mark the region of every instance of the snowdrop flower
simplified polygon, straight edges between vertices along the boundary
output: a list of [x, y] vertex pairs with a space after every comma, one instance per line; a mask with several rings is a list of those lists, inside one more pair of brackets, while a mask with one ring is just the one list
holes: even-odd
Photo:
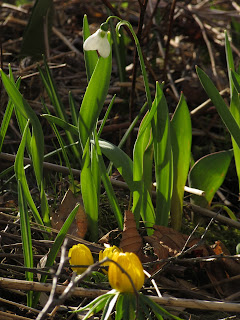
[[107, 37], [107, 32], [100, 28], [93, 34], [87, 38], [83, 45], [83, 49], [86, 51], [93, 50], [97, 50], [101, 57], [106, 58], [109, 56], [110, 52], [110, 44]]

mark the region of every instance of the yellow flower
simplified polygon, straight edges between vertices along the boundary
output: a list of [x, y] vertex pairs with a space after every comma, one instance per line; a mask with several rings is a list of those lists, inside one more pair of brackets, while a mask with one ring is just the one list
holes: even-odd
[[[145, 276], [144, 275], [143, 268], [141, 263], [139, 259], [134, 253], [129, 252], [123, 253], [119, 253], [117, 252], [113, 254], [112, 259], [116, 262], [128, 273], [131, 278], [136, 290], [140, 290], [143, 285]], [[108, 273], [108, 277], [111, 287], [115, 289], [120, 292], [129, 292], [133, 293], [134, 289], [129, 279], [126, 274], [121, 271], [117, 264], [110, 262]]]
[[[120, 252], [118, 253], [122, 252], [122, 249], [120, 249], [116, 246], [111, 246], [113, 247], [107, 247], [103, 252], [102, 249], [99, 253], [99, 261], [100, 261], [107, 257], [110, 259], [112, 259], [112, 257], [115, 252]], [[109, 262], [106, 262], [101, 265], [103, 266], [109, 266]], [[105, 274], [109, 273], [106, 271], [108, 270], [102, 269]]]
[[[69, 263], [72, 265], [86, 265], [88, 266], [93, 264], [94, 262], [92, 254], [89, 248], [83, 244], [76, 244], [78, 245], [73, 245], [73, 247], [69, 250], [68, 257], [70, 258]], [[72, 270], [78, 273], [78, 274], [82, 274], [87, 268], [81, 267], [83, 268], [77, 267], [72, 267]]]

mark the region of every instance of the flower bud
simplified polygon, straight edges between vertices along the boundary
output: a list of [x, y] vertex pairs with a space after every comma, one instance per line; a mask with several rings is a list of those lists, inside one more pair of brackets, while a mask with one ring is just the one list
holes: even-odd
[[[92, 254], [89, 248], [83, 244], [76, 244], [78, 245], [73, 245], [73, 247], [69, 250], [68, 257], [70, 258], [69, 263], [72, 265], [86, 265], [88, 266], [93, 264], [94, 262]], [[72, 267], [72, 270], [78, 273], [78, 274], [82, 274], [87, 268], [81, 267]]]
[[[139, 259], [135, 254], [130, 252], [120, 253], [117, 252], [113, 254], [112, 259], [120, 265], [128, 274], [131, 278], [136, 290], [140, 290], [143, 285], [145, 276], [144, 275], [143, 268], [141, 263]], [[123, 273], [117, 264], [110, 262], [109, 267], [108, 273], [108, 277], [111, 287], [116, 290], [120, 292], [128, 292], [133, 293], [134, 289], [127, 275]]]
[[101, 29], [98, 29], [97, 31], [86, 39], [83, 45], [83, 49], [86, 51], [93, 50], [97, 50], [101, 57], [106, 58], [109, 56], [111, 50], [109, 40], [108, 42], [107, 34], [108, 33]]
[[[100, 261], [107, 257], [110, 259], [112, 259], [112, 257], [115, 252], [119, 252], [119, 253], [123, 251], [116, 246], [111, 246], [113, 247], [107, 247], [104, 251], [100, 251], [99, 254], [99, 261]], [[106, 262], [101, 265], [103, 266], [109, 266], [109, 262]], [[108, 273], [107, 270], [103, 269], [103, 271], [106, 275]]]

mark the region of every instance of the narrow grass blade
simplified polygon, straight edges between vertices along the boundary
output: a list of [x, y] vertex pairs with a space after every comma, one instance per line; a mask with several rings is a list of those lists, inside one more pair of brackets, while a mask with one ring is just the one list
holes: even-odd
[[240, 128], [233, 116], [229, 110], [223, 99], [219, 93], [217, 89], [212, 82], [205, 72], [198, 67], [197, 68], [197, 73], [203, 87], [215, 106], [222, 120], [232, 136], [239, 148], [240, 148]]
[[141, 305], [141, 301], [142, 302], [150, 307], [150, 308], [154, 313], [157, 316], [162, 316], [165, 318], [163, 319], [168, 319], [183, 320], [183, 319], [176, 316], [170, 313], [159, 305], [152, 300], [148, 297], [146, 295], [140, 294], [139, 297], [139, 302]]
[[234, 62], [232, 52], [231, 46], [228, 38], [227, 31], [225, 31], [225, 48], [227, 64], [228, 74], [229, 77], [230, 91], [232, 97], [233, 83], [231, 75], [231, 70], [235, 70], [234, 66]]
[[2, 70], [0, 70], [3, 83], [6, 90], [9, 96], [14, 104], [25, 118], [30, 120], [32, 127], [31, 155], [34, 169], [38, 185], [41, 185], [43, 169], [42, 165], [44, 152], [44, 138], [41, 125], [36, 115], [32, 109], [20, 93], [15, 86], [7, 76]]
[[101, 178], [103, 182], [105, 189], [107, 193], [110, 204], [113, 211], [120, 230], [124, 229], [123, 228], [123, 217], [115, 194], [106, 169], [99, 144], [97, 134], [95, 134], [95, 144], [97, 152], [98, 159], [100, 171], [101, 173]]
[[[59, 251], [66, 236], [69, 229], [69, 228], [74, 221], [76, 215], [79, 207], [79, 203], [72, 211], [64, 223], [57, 236], [56, 237], [48, 255], [45, 267], [50, 267], [53, 265]], [[40, 296], [40, 293], [36, 293], [34, 297], [34, 304], [33, 302], [34, 308], [37, 304]], [[42, 275], [40, 281], [41, 282], [45, 283], [47, 279], [48, 275]]]
[[5, 137], [8, 127], [12, 114], [14, 106], [11, 100], [9, 100], [8, 104], [4, 113], [4, 116], [1, 124], [0, 131], [0, 153], [2, 150], [2, 148]]
[[92, 132], [95, 130], [96, 122], [99, 116], [103, 106], [103, 104], [107, 95], [110, 79], [112, 67], [112, 54], [110, 54], [108, 58], [104, 58], [100, 57], [95, 68], [84, 96], [80, 109], [78, 125], [80, 141], [83, 151], [84, 149], [88, 138], [91, 138]]
[[156, 184], [156, 224], [161, 225], [167, 226], [170, 212], [171, 200], [172, 195], [173, 177], [173, 165], [171, 141], [170, 126], [169, 113], [167, 103], [162, 90], [158, 83], [156, 83], [156, 95], [153, 104], [157, 106], [157, 111], [154, 117], [153, 139], [154, 149], [155, 172]]
[[[21, 237], [22, 241], [23, 249], [24, 260], [24, 264], [26, 268], [33, 268], [33, 257], [32, 244], [31, 231], [29, 218], [29, 214], [27, 208], [27, 204], [22, 187], [21, 182], [19, 179], [18, 184], [18, 199], [20, 218]], [[27, 295], [27, 304], [30, 308], [32, 305], [33, 292], [29, 291]], [[29, 281], [33, 281], [33, 273], [27, 271], [25, 274], [26, 274], [26, 280]]]
[[[98, 60], [98, 55], [96, 51], [95, 50], [91, 51], [85, 51], [84, 49], [84, 56], [86, 71], [88, 82], [89, 82], [94, 70]], [[91, 35], [88, 22], [87, 15], [84, 15], [83, 22], [83, 41], [84, 41]]]
[[29, 206], [32, 211], [35, 220], [38, 224], [43, 225], [43, 222], [41, 217], [39, 213], [31, 196], [28, 185], [25, 173], [23, 161], [24, 153], [26, 142], [26, 141], [28, 122], [22, 138], [16, 157], [14, 167], [17, 180], [21, 182], [22, 189], [24, 193], [25, 198], [28, 203]]
[[200, 206], [205, 207], [210, 205], [215, 193], [220, 187], [224, 180], [230, 164], [233, 154], [232, 149], [227, 151], [223, 151], [210, 154], [198, 160], [194, 165], [191, 170], [189, 174], [189, 181], [190, 187], [198, 189], [205, 191], [205, 196], [201, 197], [196, 195], [192, 195], [192, 199], [194, 203]]
[[[71, 183], [73, 186], [73, 187], [75, 186], [74, 181], [73, 173], [72, 172], [71, 163], [70, 163], [67, 151], [66, 145], [55, 124], [56, 123], [51, 123], [51, 126], [57, 138], [62, 151], [63, 157], [65, 161], [67, 168], [68, 166], [70, 177]], [[45, 105], [45, 109], [49, 112], [46, 106]], [[65, 121], [61, 120], [61, 124], [62, 123]]]
[[77, 107], [73, 96], [71, 90], [69, 93], [69, 107], [70, 105], [71, 115], [72, 123], [76, 128], [78, 124], [78, 116]]
[[43, 114], [42, 116], [48, 120], [49, 122], [49, 123], [53, 124], [53, 123], [57, 125], [66, 131], [72, 132], [70, 133], [73, 135], [78, 136], [78, 128], [75, 126], [61, 119], [50, 114]]
[[116, 99], [116, 95], [115, 93], [109, 105], [107, 110], [101, 123], [100, 127], [98, 131], [98, 136], [99, 138], [101, 134], [107, 120], [109, 115], [114, 103], [115, 97]]
[[[236, 89], [236, 87], [233, 83], [232, 97], [230, 105], [230, 110], [234, 118], [240, 127], [240, 96]], [[240, 192], [240, 149], [239, 147], [233, 138], [232, 139], [232, 143], [233, 147], [234, 157], [238, 179], [239, 185], [239, 194]]]
[[183, 95], [181, 95], [178, 105], [175, 111], [170, 124], [171, 128], [171, 140], [173, 155], [173, 190], [171, 204], [171, 225], [175, 230], [180, 230], [182, 223], [182, 214], [184, 191], [184, 187], [186, 183], [187, 178], [190, 165], [192, 135], [191, 120], [187, 104], [185, 100]]
[[85, 146], [82, 160], [81, 181], [81, 189], [84, 205], [85, 211], [88, 217], [90, 234], [93, 241], [97, 241], [98, 237], [98, 186], [95, 185], [96, 179], [94, 179], [92, 170], [91, 169], [91, 165], [90, 146], [89, 139]]
[[[65, 111], [65, 108], [61, 100], [55, 84], [53, 79], [45, 57], [43, 57], [44, 59], [44, 63], [45, 73], [42, 71], [40, 67], [38, 68], [41, 78], [53, 105], [56, 113], [58, 117], [66, 122], [68, 122], [68, 118]], [[73, 137], [70, 131], [66, 131], [66, 135], [70, 144], [72, 144], [72, 151], [76, 159], [79, 159], [81, 156], [78, 149], [73, 143], [77, 140], [73, 138]]]

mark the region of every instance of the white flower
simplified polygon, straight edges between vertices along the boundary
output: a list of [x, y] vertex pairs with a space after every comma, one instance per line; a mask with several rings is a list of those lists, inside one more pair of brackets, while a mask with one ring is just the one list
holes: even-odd
[[107, 38], [107, 32], [104, 31], [100, 29], [99, 28], [96, 32], [87, 38], [83, 45], [83, 49], [86, 51], [93, 50], [97, 50], [99, 53], [103, 58], [107, 58], [109, 56], [110, 52], [110, 46], [109, 42]]

